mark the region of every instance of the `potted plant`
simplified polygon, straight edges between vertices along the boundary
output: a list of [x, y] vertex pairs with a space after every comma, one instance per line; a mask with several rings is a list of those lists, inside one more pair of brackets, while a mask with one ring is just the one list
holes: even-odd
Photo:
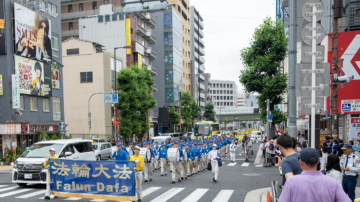
[[16, 147], [16, 158], [20, 157], [23, 153], [23, 151], [20, 147]]
[[11, 163], [15, 161], [15, 159], [14, 154], [15, 154], [13, 150], [10, 150], [6, 151], [4, 155], [5, 157], [5, 161], [8, 162], [9, 165], [11, 165]]
[[40, 133], [40, 140], [43, 141], [47, 141], [45, 140], [49, 139], [49, 137], [47, 133], [43, 131]]
[[0, 158], [0, 165], [4, 165], [5, 158], [4, 160], [4, 158]]

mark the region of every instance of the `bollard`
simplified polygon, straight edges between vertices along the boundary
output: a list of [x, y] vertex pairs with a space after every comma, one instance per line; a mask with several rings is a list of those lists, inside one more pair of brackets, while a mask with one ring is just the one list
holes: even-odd
[[269, 190], [267, 193], [267, 202], [272, 202]]

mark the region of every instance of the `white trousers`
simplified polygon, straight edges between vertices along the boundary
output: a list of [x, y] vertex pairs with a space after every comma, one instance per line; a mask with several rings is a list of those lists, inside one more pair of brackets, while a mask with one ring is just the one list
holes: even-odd
[[158, 158], [156, 158], [154, 159], [155, 163], [154, 162], [155, 166], [155, 169], [158, 169], [159, 167], [159, 163]]
[[155, 159], [153, 157], [152, 161], [151, 166], [152, 164], [152, 170], [156, 169], [155, 168]]
[[137, 199], [142, 199], [142, 180], [143, 176], [142, 175], [142, 171], [138, 171], [136, 172], [135, 173], [136, 180], [137, 182], [136, 195]]
[[227, 144], [226, 147], [226, 153], [229, 153], [230, 148], [230, 144]]
[[182, 167], [180, 162], [177, 162], [177, 164], [175, 164], [172, 162], [170, 162], [170, 166], [172, 171], [172, 181], [175, 181], [176, 179], [176, 174], [177, 172], [177, 176], [180, 181], [181, 179], [181, 167]]
[[152, 178], [152, 172], [153, 174], [152, 169], [152, 163], [145, 163], [144, 168], [144, 174], [145, 180], [153, 179]]
[[213, 177], [216, 181], [218, 178], [218, 173], [219, 169], [218, 165], [218, 161], [215, 159], [216, 160], [211, 160], [212, 169]]
[[166, 174], [167, 172], [166, 159], [164, 158], [160, 158], [161, 170], [161, 174]]
[[199, 170], [199, 158], [197, 157], [195, 157], [195, 161], [194, 162], [195, 166], [196, 167], [192, 168], [192, 173], [194, 174], [198, 172]]
[[237, 153], [233, 152], [230, 152], [230, 157], [231, 161], [235, 162], [235, 154]]
[[185, 177], [186, 177], [190, 174], [189, 169], [189, 161], [184, 161], [182, 164], [182, 176]]
[[48, 169], [46, 177], [46, 189], [45, 196], [49, 196], [49, 198], [51, 194], [50, 183], [50, 172]]

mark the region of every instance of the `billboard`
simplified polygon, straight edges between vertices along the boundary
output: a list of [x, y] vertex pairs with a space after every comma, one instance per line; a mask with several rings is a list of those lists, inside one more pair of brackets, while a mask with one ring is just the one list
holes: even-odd
[[5, 31], [5, 13], [4, 4], [4, 0], [0, 0], [0, 54], [5, 54], [6, 52], [6, 48]]
[[51, 75], [52, 84], [52, 88], [55, 88], [60, 89], [60, 74], [59, 67], [57, 66], [51, 65], [51, 71], [52, 77]]
[[51, 39], [51, 21], [47, 18], [15, 2], [14, 5], [14, 24], [15, 46], [14, 50], [16, 55], [20, 55], [24, 57], [27, 57], [41, 61], [46, 61], [50, 62], [52, 58]]
[[[130, 19], [126, 19], [126, 46], [131, 46], [131, 34], [130, 23]], [[131, 54], [131, 49], [126, 49], [126, 54]]]
[[51, 97], [52, 93], [52, 83], [51, 81], [52, 73], [50, 65], [34, 60], [18, 56], [14, 56], [15, 58], [15, 72], [19, 77], [20, 93], [23, 94], [33, 95], [40, 96]]

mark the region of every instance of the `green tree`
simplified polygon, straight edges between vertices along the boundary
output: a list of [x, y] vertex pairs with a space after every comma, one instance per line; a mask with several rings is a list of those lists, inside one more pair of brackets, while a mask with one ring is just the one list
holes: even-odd
[[176, 125], [180, 123], [180, 119], [181, 117], [179, 113], [178, 113], [173, 105], [174, 104], [171, 104], [168, 110], [169, 117], [171, 124], [171, 126], [169, 130], [170, 132], [174, 132], [176, 130], [176, 126], [175, 128], [174, 125], [175, 123]]
[[[257, 28], [256, 28], [249, 47], [247, 47], [241, 50], [241, 58], [244, 66], [244, 70], [241, 70], [240, 81], [248, 92], [257, 92], [260, 94], [258, 98], [258, 103], [261, 110], [261, 118], [262, 122], [266, 123], [266, 98], [271, 100], [270, 109], [274, 117], [272, 124], [278, 124], [286, 120], [286, 115], [278, 111], [274, 112], [274, 104], [282, 103], [283, 99], [282, 94], [286, 92], [287, 84], [287, 75], [280, 72], [280, 62], [284, 60], [287, 50], [287, 40], [283, 25], [280, 20], [275, 22], [270, 19], [272, 18], [266, 18], [263, 23]], [[275, 134], [275, 127], [271, 127], [270, 134], [270, 138]]]
[[[149, 128], [148, 117], [148, 110], [154, 107], [156, 103], [156, 99], [153, 98], [151, 94], [153, 90], [151, 86], [154, 84], [154, 78], [150, 75], [151, 71], [146, 68], [139, 68], [135, 65], [131, 65], [130, 67], [122, 69], [117, 75], [117, 88], [119, 91], [119, 102], [116, 107], [120, 110], [120, 121], [119, 125], [120, 129], [120, 135], [124, 137], [125, 140], [129, 138], [134, 134], [139, 138], [142, 139], [144, 133], [148, 132]], [[137, 114], [138, 111], [141, 114]]]
[[193, 110], [191, 104], [192, 106], [192, 103], [193, 99], [189, 93], [190, 92], [184, 92], [181, 97], [181, 117], [184, 122], [182, 124], [185, 130], [183, 131], [186, 132], [188, 131], [188, 126], [192, 123], [193, 119], [192, 112]]
[[196, 102], [192, 97], [191, 99], [191, 105], [190, 103], [191, 109], [192, 121], [194, 121], [194, 119], [200, 116], [201, 107], [198, 106], [198, 102], [197, 104]]
[[209, 103], [205, 105], [205, 109], [204, 116], [205, 118], [211, 121], [214, 121], [215, 123], [215, 118], [214, 118], [216, 114], [214, 110], [214, 106], [210, 101]]

